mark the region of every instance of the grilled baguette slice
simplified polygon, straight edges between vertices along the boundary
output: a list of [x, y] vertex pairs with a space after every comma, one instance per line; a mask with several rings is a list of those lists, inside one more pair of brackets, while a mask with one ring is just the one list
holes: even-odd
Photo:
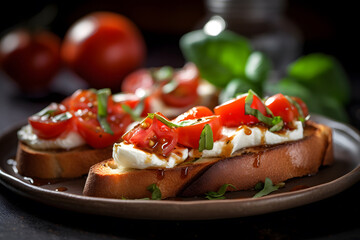
[[224, 159], [216, 158], [200, 159], [192, 163], [182, 164], [170, 169], [147, 169], [143, 170], [119, 168], [112, 158], [91, 167], [84, 189], [84, 195], [111, 198], [128, 198], [132, 199], [150, 197], [151, 193], [147, 190], [148, 186], [155, 183], [159, 188], [163, 198], [179, 196], [198, 196], [210, 191], [216, 191], [224, 184], [230, 183], [240, 190], [245, 190], [254, 187], [257, 182], [264, 181], [267, 176], [275, 183], [281, 182], [291, 178], [304, 176], [310, 174], [315, 174], [321, 165], [330, 165], [333, 161], [332, 138], [332, 132], [329, 127], [309, 121], [304, 129], [304, 139], [276, 145], [261, 146], [242, 149], [229, 158]]
[[62, 178], [73, 178], [80, 177], [88, 173], [90, 167], [99, 162], [111, 157], [112, 153], [112, 146], [102, 149], [94, 149], [87, 145], [70, 150], [35, 150], [19, 140], [16, 157], [17, 167], [19, 173], [24, 176], [47, 179]]

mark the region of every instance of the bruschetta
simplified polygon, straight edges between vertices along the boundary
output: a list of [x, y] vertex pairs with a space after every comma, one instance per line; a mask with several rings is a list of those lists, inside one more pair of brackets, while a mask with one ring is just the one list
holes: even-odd
[[267, 177], [275, 184], [296, 177], [300, 177], [316, 173], [321, 166], [331, 165], [333, 161], [332, 144], [332, 131], [329, 127], [313, 122], [309, 118], [307, 106], [301, 99], [277, 94], [268, 98], [264, 102], [251, 89], [247, 94], [241, 95], [220, 105], [215, 107], [213, 111], [206, 107], [195, 107], [171, 120], [159, 113], [151, 113], [141, 122], [125, 134], [121, 143], [114, 144], [112, 158], [94, 165], [90, 169], [83, 192], [87, 196], [134, 199], [151, 197], [156, 188], [160, 199], [179, 196], [199, 196], [209, 192], [217, 191], [222, 186], [229, 183], [228, 191], [251, 189], [259, 182], [264, 182]]

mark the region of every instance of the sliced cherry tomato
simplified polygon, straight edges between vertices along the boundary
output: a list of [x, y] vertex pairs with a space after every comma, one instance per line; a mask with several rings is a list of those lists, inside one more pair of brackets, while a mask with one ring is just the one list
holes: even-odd
[[[214, 108], [215, 115], [221, 115], [222, 124], [227, 127], [236, 127], [240, 125], [247, 124], [254, 124], [260, 122], [257, 118], [251, 115], [245, 115], [245, 99], [248, 94], [244, 94], [236, 98], [228, 101]], [[258, 110], [263, 114], [266, 115], [266, 109], [261, 99], [254, 95], [253, 100], [251, 107]]]
[[69, 128], [71, 124], [72, 115], [69, 113], [64, 105], [55, 103], [53, 103], [38, 113], [28, 118], [29, 123], [32, 127], [33, 131], [39, 138], [46, 139], [50, 139], [55, 138], [59, 136]]
[[195, 119], [203, 117], [210, 116], [214, 115], [214, 113], [208, 108], [204, 106], [197, 106], [192, 108], [186, 112], [180, 115], [173, 120], [173, 122], [178, 122], [190, 119]]
[[265, 105], [271, 110], [274, 115], [274, 116], [278, 116], [282, 117], [282, 118], [285, 123], [289, 123], [295, 120], [299, 117], [299, 114], [295, 106], [291, 104], [288, 100], [283, 94], [279, 93], [279, 94], [274, 95], [269, 98], [265, 101]]
[[8, 33], [1, 39], [0, 46], [0, 61], [4, 72], [8, 74], [11, 79], [14, 80], [22, 91], [29, 94], [35, 94], [40, 93], [47, 89], [52, 79], [58, 71], [60, 66], [60, 38], [54, 34], [45, 30], [33, 32], [23, 29], [17, 29]]
[[173, 78], [168, 84], [175, 84], [176, 87], [171, 92], [165, 92], [167, 84], [166, 84], [162, 86], [161, 95], [162, 100], [168, 105], [176, 107], [184, 107], [189, 105], [193, 103], [198, 99], [198, 95], [197, 91], [200, 79], [200, 75], [198, 70], [194, 64], [188, 63], [181, 69], [175, 73]]
[[177, 143], [178, 139], [178, 134], [176, 130], [167, 126], [161, 122], [155, 117], [154, 119], [147, 118], [140, 124], [125, 134], [123, 137], [124, 140], [135, 145], [135, 146], [150, 152], [167, 157], [169, 156], [171, 152], [175, 147]]
[[129, 93], [136, 93], [137, 88], [138, 89], [149, 90], [153, 87], [154, 83], [154, 81], [149, 69], [140, 69], [138, 70], [133, 72], [126, 76], [122, 83], [121, 90], [122, 88], [122, 92]]
[[130, 115], [125, 112], [121, 107], [117, 107], [114, 103], [111, 97], [109, 97], [107, 107], [107, 121], [114, 134], [106, 133], [102, 127], [101, 127], [97, 117], [97, 97], [95, 92], [90, 90], [77, 90], [72, 96], [69, 105], [70, 105], [70, 109], [75, 115], [74, 121], [80, 134], [91, 147], [98, 148], [103, 148], [111, 145], [115, 142], [118, 141], [125, 132], [127, 127], [132, 121]]
[[88, 109], [84, 109], [76, 112], [74, 120], [77, 126], [77, 130], [89, 145], [95, 148], [104, 148], [110, 146], [115, 142], [121, 139], [121, 137], [125, 132], [127, 127], [132, 121], [129, 115], [124, 112], [113, 112], [107, 116], [107, 121], [110, 127], [114, 134], [107, 133], [102, 129], [97, 118], [97, 114], [92, 111]]
[[64, 39], [61, 51], [61, 55], [65, 63], [75, 72], [86, 81], [88, 82], [90, 86], [98, 89], [108, 87], [114, 90], [120, 90], [122, 80], [128, 74], [140, 66], [145, 58], [146, 47], [142, 35], [134, 23], [125, 17], [119, 14], [108, 12], [94, 12], [82, 18], [73, 24], [67, 33]]
[[69, 110], [74, 112], [80, 109], [88, 109], [95, 113], [97, 113], [97, 96], [95, 92], [96, 91], [88, 90], [84, 90], [80, 89], [75, 92], [71, 97], [71, 98], [67, 104], [69, 104]]
[[197, 123], [192, 125], [177, 128], [176, 131], [177, 130], [179, 137], [178, 143], [179, 143], [187, 147], [197, 149], [199, 148], [199, 144], [200, 136], [206, 124], [209, 124], [212, 130], [213, 134], [213, 141], [220, 139], [221, 135], [221, 126], [222, 128], [220, 117], [219, 115], [211, 115], [213, 116], [209, 116], [198, 118], [193, 118], [197, 120]]
[[309, 111], [307, 106], [306, 104], [301, 98], [297, 97], [290, 97], [298, 103], [301, 108], [305, 118], [307, 116], [309, 115]]

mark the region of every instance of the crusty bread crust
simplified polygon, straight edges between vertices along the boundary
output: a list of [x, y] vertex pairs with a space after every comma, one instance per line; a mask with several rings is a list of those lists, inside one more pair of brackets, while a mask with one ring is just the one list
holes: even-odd
[[87, 174], [91, 166], [112, 156], [112, 146], [102, 149], [94, 149], [89, 146], [88, 145], [70, 150], [52, 150], [46, 151], [33, 149], [22, 142], [19, 142], [16, 156], [17, 168], [19, 173], [24, 176], [47, 179], [62, 178], [75, 178]]
[[254, 187], [257, 182], [264, 181], [267, 176], [275, 183], [281, 182], [291, 178], [303, 176], [316, 173], [321, 165], [331, 165], [333, 161], [332, 142], [332, 132], [329, 127], [319, 124], [308, 122], [304, 130], [304, 138], [300, 140], [276, 145], [262, 146], [243, 149], [230, 158], [222, 159], [217, 158], [207, 159], [201, 159], [190, 164], [182, 164], [170, 169], [151, 169], [139, 170], [118, 168], [113, 158], [106, 160], [91, 167], [84, 189], [84, 195], [111, 198], [127, 198], [132, 199], [150, 197], [150, 192], [145, 188], [154, 183], [159, 187], [163, 198], [179, 196], [198, 196], [210, 191], [216, 191], [224, 184], [232, 184], [239, 190], [246, 190]]

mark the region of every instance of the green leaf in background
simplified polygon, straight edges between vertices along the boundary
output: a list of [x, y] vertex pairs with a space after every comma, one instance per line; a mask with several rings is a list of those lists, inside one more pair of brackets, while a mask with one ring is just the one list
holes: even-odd
[[282, 93], [286, 95], [300, 97], [307, 105], [310, 113], [315, 113], [327, 116], [339, 121], [346, 122], [349, 120], [348, 114], [346, 112], [344, 106], [331, 96], [324, 95], [324, 92], [308, 88], [299, 82], [293, 79], [288, 77], [283, 79], [276, 83], [272, 83], [268, 82], [266, 84], [265, 91], [270, 94]]
[[180, 47], [185, 58], [189, 61], [194, 63], [198, 68], [202, 77], [217, 87], [224, 88], [234, 77], [240, 77], [245, 75], [245, 64], [251, 52], [251, 47], [249, 41], [245, 38], [226, 29], [215, 36], [208, 35], [202, 30], [196, 30], [183, 35], [180, 41]]
[[292, 64], [290, 66], [288, 70], [288, 76], [294, 79], [308, 88], [312, 90], [312, 92], [316, 92], [319, 94], [333, 97], [335, 99], [340, 103], [344, 104], [348, 102], [350, 98], [350, 87], [349, 82], [345, 73], [340, 63], [336, 59], [331, 56], [320, 53], [313, 53], [300, 58]]
[[[251, 53], [251, 54], [248, 58], [245, 67], [245, 75], [247, 79], [256, 84], [262, 86], [263, 83], [267, 80], [269, 72], [270, 72], [271, 68], [271, 62], [269, 58], [263, 53], [258, 51], [255, 51]], [[259, 95], [263, 94], [257, 91]]]

